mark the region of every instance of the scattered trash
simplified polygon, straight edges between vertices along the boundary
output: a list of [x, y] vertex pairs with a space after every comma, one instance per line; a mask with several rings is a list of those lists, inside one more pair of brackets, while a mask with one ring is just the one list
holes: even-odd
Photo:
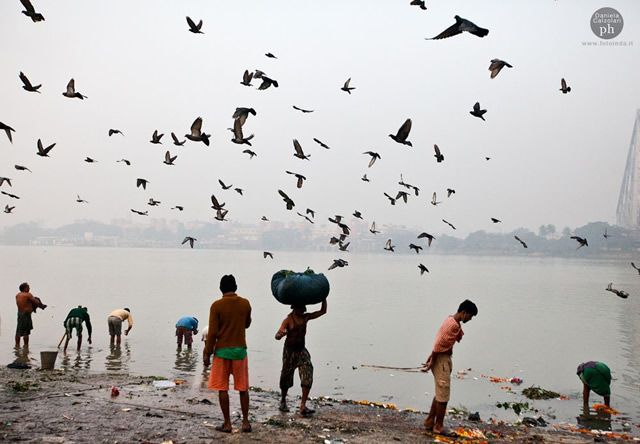
[[111, 397], [117, 397], [119, 394], [119, 390], [114, 386], [112, 386], [111, 389]]
[[467, 419], [470, 421], [474, 421], [478, 422], [481, 421], [481, 417], [480, 417], [479, 413], [480, 412], [470, 413]]
[[535, 386], [530, 387], [522, 390], [523, 395], [529, 399], [540, 400], [552, 399], [561, 397], [562, 396], [558, 393]]
[[531, 410], [531, 408], [527, 402], [522, 403], [516, 402], [505, 402], [501, 403], [499, 402], [495, 405], [499, 408], [504, 408], [505, 410], [509, 409], [513, 409], [516, 414], [519, 415], [522, 411]]
[[541, 417], [536, 418], [530, 417], [524, 417], [522, 421], [522, 425], [523, 424], [530, 427], [537, 427], [539, 426], [544, 427], [548, 425], [546, 421]]
[[512, 377], [514, 378], [511, 378], [510, 382], [514, 384], [519, 384], [523, 383], [523, 379], [516, 377]]
[[163, 389], [166, 388], [171, 388], [177, 386], [174, 382], [166, 380], [156, 380], [152, 382], [154, 387]]
[[593, 406], [594, 410], [614, 415], [619, 415], [620, 413], [614, 409], [606, 406], [607, 405], [601, 404], [594, 404]]
[[121, 411], [124, 412], [128, 412], [132, 410], [129, 408], [122, 408]]

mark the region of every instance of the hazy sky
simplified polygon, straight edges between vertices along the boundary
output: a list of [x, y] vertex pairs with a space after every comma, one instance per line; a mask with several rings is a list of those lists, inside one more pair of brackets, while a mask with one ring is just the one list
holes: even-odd
[[[12, 188], [5, 183], [0, 190], [21, 196], [19, 201], [0, 194], [0, 206], [16, 205], [12, 214], [0, 213], [0, 228], [33, 220], [51, 228], [83, 218], [107, 222], [119, 217], [147, 223], [151, 218], [213, 221], [210, 194], [227, 203], [228, 219], [257, 224], [263, 214], [272, 220], [301, 220], [294, 212], [314, 208], [318, 220], [359, 210], [367, 222], [413, 225], [434, 233], [461, 235], [478, 230], [506, 232], [521, 226], [537, 231], [539, 224], [576, 227], [595, 220], [613, 223], [636, 111], [640, 106], [640, 3], [636, 1], [431, 1], [426, 12], [404, 1], [195, 1], [163, 2], [144, 0], [32, 2], [47, 20], [36, 24], [22, 14], [19, 0], [0, 2], [0, 41], [4, 42], [0, 72], [0, 121], [15, 128], [13, 145], [0, 133], [0, 176], [12, 178]], [[633, 46], [585, 46], [583, 42], [601, 42], [590, 29], [590, 16], [601, 7], [615, 7], [626, 21], [617, 42], [633, 42]], [[248, 146], [231, 143], [234, 109], [239, 106], [256, 108], [244, 126], [245, 136], [253, 134], [254, 159], [241, 152]], [[482, 39], [466, 33], [440, 41], [428, 40], [453, 24], [457, 14], [491, 31]], [[171, 144], [171, 131], [183, 138], [198, 115], [204, 119], [203, 129], [211, 136], [211, 147], [189, 141], [181, 148]], [[262, 70], [280, 84], [264, 91], [239, 84], [244, 70]], [[420, 188], [420, 195], [392, 206], [382, 192], [396, 196], [401, 173], [405, 181]], [[411, 147], [398, 144], [389, 138], [407, 118], [412, 118]], [[490, 80], [488, 66], [493, 57], [514, 65]], [[41, 95], [21, 89], [20, 70], [41, 87]], [[61, 96], [71, 77], [86, 101]], [[202, 36], [188, 32], [186, 17], [204, 21]], [[57, 143], [47, 159], [35, 155], [38, 138], [46, 145]], [[298, 139], [311, 160], [295, 159], [292, 140]], [[487, 111], [484, 122], [468, 114], [477, 100]], [[276, 190], [283, 189], [296, 203], [294, 211], [288, 211]], [[286, 170], [301, 173], [308, 178], [300, 190]], [[222, 190], [217, 179], [244, 189], [244, 195]], [[165, 134], [162, 146], [149, 143], [155, 129]], [[446, 161], [436, 164], [432, 145], [439, 145]], [[163, 165], [166, 150], [178, 156], [174, 166]], [[368, 150], [378, 152], [382, 157], [369, 169]], [[573, 91], [565, 95], [558, 90], [563, 76]], [[147, 189], [135, 188], [138, 176], [150, 180]], [[149, 210], [148, 219], [131, 213], [130, 209]], [[351, 77], [352, 95], [339, 89]], [[429, 203], [434, 190], [442, 203], [436, 207]], [[163, 202], [158, 208], [146, 205], [150, 197]], [[314, 136], [332, 147], [327, 151], [313, 141]], [[316, 111], [305, 115], [293, 109], [292, 105]], [[453, 222], [459, 231], [451, 231], [440, 219]], [[14, 164], [28, 166], [33, 172], [14, 170]], [[120, 129], [125, 136], [107, 134], [110, 128]], [[446, 188], [456, 189], [456, 194], [446, 199]], [[124, 158], [133, 162], [129, 167], [115, 161]], [[504, 223], [492, 225], [490, 217], [500, 218]], [[76, 203], [77, 194], [90, 204]], [[83, 161], [88, 156], [99, 162], [90, 164]], [[169, 208], [183, 204], [183, 213]], [[360, 180], [365, 172], [372, 182]]]

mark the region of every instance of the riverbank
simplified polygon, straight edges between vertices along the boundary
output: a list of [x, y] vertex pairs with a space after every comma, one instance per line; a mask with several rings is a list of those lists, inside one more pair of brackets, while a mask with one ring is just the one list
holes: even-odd
[[[294, 412], [284, 413], [278, 411], [278, 393], [257, 388], [251, 389], [250, 418], [253, 429], [251, 433], [240, 433], [239, 402], [234, 392], [231, 397], [233, 434], [225, 434], [214, 430], [222, 421], [216, 393], [204, 388], [193, 386], [194, 381], [168, 381], [153, 376], [141, 377], [122, 374], [98, 374], [32, 369], [19, 370], [3, 367], [0, 371], [0, 440], [11, 441], [59, 443], [130, 443], [207, 443], [214, 439], [220, 442], [238, 442], [289, 443], [314, 442], [331, 444], [346, 443], [387, 443], [462, 442], [475, 443], [538, 442], [579, 444], [596, 442], [640, 442], [624, 435], [571, 430], [552, 426], [543, 427], [470, 421], [460, 415], [448, 414], [444, 425], [458, 432], [456, 437], [436, 436], [423, 428], [425, 413], [409, 410], [399, 411], [393, 406], [362, 401], [358, 402], [317, 397], [308, 404], [317, 412], [308, 418]], [[118, 395], [112, 397], [112, 387], [116, 387]], [[299, 401], [290, 399], [291, 408]]]

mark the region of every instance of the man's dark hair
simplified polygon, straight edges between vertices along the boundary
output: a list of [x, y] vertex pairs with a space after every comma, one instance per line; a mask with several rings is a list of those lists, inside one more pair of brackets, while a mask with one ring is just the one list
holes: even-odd
[[469, 314], [473, 316], [476, 316], [478, 312], [477, 306], [471, 301], [467, 299], [461, 303], [458, 309], [458, 313], [464, 311]]
[[221, 278], [220, 285], [220, 291], [223, 293], [231, 292], [235, 292], [237, 289], [237, 285], [235, 279], [233, 275], [229, 274], [230, 275], [225, 275]]
[[20, 283], [19, 290], [22, 292], [26, 291], [26, 290], [29, 286], [29, 284], [25, 282], [21, 284]]
[[130, 309], [128, 308], [124, 308], [124, 310], [130, 313]]

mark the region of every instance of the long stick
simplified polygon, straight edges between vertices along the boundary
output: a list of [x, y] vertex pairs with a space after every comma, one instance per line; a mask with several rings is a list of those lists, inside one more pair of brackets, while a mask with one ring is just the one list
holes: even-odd
[[421, 366], [419, 367], [397, 367], [385, 366], [375, 365], [365, 364], [361, 364], [361, 367], [367, 367], [384, 369], [388, 369], [405, 371], [409, 371], [418, 370], [422, 368]]
[[57, 347], [57, 348], [61, 348], [60, 347], [63, 341], [67, 335], [66, 330]]

